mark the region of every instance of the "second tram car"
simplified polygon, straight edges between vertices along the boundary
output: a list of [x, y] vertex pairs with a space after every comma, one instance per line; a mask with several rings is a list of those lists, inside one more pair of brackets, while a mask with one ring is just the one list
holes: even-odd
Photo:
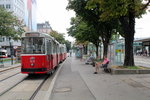
[[66, 50], [66, 45], [64, 44], [60, 44], [60, 56], [59, 54], [60, 58], [60, 62], [62, 62], [66, 59], [67, 55]]
[[[66, 58], [66, 57], [61, 58], [60, 54], [61, 48], [60, 44], [54, 38], [49, 35], [45, 33], [35, 32], [26, 32], [22, 34], [22, 46], [21, 63], [21, 71], [22, 73], [31, 74], [42, 74], [51, 72], [60, 62]], [[66, 51], [64, 46], [63, 55], [65, 55]]]

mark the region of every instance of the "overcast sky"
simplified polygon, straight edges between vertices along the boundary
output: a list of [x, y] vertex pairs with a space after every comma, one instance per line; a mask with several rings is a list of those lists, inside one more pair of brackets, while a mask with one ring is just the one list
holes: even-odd
[[[76, 15], [75, 14], [73, 11], [68, 11], [67, 12], [66, 7], [68, 3], [68, 0], [37, 0], [37, 9], [38, 7], [37, 16], [37, 22], [44, 23], [42, 22], [49, 21], [50, 24], [53, 29], [54, 30], [58, 31], [60, 33], [67, 33], [66, 28], [69, 28], [70, 26], [70, 18]], [[135, 38], [139, 38], [150, 37], [150, 11], [149, 13], [143, 16], [143, 18], [139, 19], [136, 20], [136, 24], [135, 29], [136, 29]], [[66, 39], [73, 41], [72, 38], [68, 37]]]
[[150, 37], [150, 12], [146, 13], [148, 14], [144, 14], [142, 18], [138, 19], [136, 19], [136, 24], [135, 28], [136, 32], [135, 34], [135, 38], [141, 38]]
[[[37, 22], [44, 23], [45, 21], [49, 21], [50, 24], [53, 30], [55, 30], [60, 33], [67, 33], [66, 28], [69, 28], [70, 26], [70, 18], [75, 16], [75, 13], [74, 12], [69, 10], [70, 11], [66, 10], [66, 6], [68, 5], [68, 0], [37, 0], [37, 9], [38, 7], [37, 16]], [[73, 41], [72, 38], [71, 38], [67, 36], [67, 39]]]

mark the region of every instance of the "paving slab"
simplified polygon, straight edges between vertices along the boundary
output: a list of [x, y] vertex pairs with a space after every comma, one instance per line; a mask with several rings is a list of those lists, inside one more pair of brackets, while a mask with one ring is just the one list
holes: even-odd
[[149, 89], [150, 83], [150, 74], [145, 74], [147, 75], [142, 74], [138, 75], [112, 75], [108, 73], [103, 72], [102, 68], [98, 74], [93, 74], [94, 70], [94, 66], [93, 68], [92, 65], [86, 65], [84, 61], [81, 61], [81, 60], [74, 57], [69, 57], [63, 66], [56, 80], [49, 100], [150, 100], [150, 87]]
[[92, 93], [91, 92], [88, 88], [86, 84], [82, 78], [81, 77], [79, 73], [80, 72], [74, 71], [72, 71], [71, 68], [71, 62], [72, 64], [71, 58], [68, 58], [66, 62], [61, 70], [57, 79], [56, 80], [51, 96], [50, 100], [96, 100]]

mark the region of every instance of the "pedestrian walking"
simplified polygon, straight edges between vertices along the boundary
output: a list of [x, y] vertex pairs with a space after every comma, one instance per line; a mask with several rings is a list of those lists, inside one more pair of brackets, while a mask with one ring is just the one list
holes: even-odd
[[72, 54], [72, 50], [69, 50], [70, 56], [71, 58]]

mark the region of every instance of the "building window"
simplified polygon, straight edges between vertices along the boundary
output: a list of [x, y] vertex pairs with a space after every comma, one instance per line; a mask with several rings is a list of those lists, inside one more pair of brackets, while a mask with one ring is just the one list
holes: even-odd
[[0, 42], [4, 41], [3, 40], [2, 36], [1, 38], [0, 36]]
[[3, 37], [3, 41], [5, 41], [5, 37]]
[[11, 7], [11, 5], [10, 4], [6, 4], [6, 9], [10, 9]]
[[5, 8], [4, 4], [3, 4], [1, 5], [0, 6], [1, 8]]
[[6, 37], [2, 36], [1, 38], [0, 36], [0, 42], [4, 42]]

